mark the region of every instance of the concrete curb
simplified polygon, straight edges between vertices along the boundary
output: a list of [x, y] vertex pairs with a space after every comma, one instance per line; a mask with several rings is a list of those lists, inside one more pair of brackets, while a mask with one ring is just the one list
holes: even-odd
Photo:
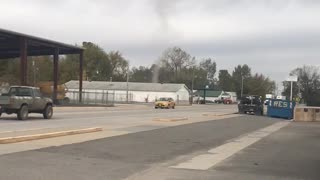
[[186, 117], [182, 117], [184, 118], [159, 118], [153, 119], [153, 121], [166, 122], [173, 122], [187, 120], [189, 119]]
[[65, 136], [72, 135], [88, 133], [96, 132], [101, 131], [104, 129], [100, 127], [95, 127], [93, 128], [80, 129], [64, 131], [49, 133], [38, 134], [30, 135], [18, 136], [14, 137], [10, 137], [0, 138], [0, 144], [5, 144], [21, 142], [26, 141], [36, 140], [50, 138]]

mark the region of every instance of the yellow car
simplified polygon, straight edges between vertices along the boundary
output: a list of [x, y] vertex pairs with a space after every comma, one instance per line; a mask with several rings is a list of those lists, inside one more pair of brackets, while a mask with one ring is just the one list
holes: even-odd
[[175, 103], [173, 99], [171, 98], [161, 98], [155, 102], [155, 109], [161, 108], [161, 109], [165, 108], [169, 109], [170, 108], [174, 109], [176, 104]]

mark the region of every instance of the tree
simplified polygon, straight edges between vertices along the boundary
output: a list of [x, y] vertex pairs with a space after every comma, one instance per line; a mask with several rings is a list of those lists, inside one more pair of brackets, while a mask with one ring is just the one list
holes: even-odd
[[224, 91], [232, 91], [233, 85], [232, 77], [231, 76], [228, 71], [229, 70], [220, 70], [219, 73], [219, 77], [218, 75], [219, 81], [219, 87]]
[[112, 79], [113, 79], [116, 81], [123, 81], [126, 79], [126, 75], [128, 71], [128, 67], [129, 63], [128, 62], [122, 55], [119, 51], [110, 51], [112, 52], [108, 53], [108, 57], [110, 62], [110, 71]]
[[247, 82], [246, 82], [248, 89], [248, 94], [257, 95], [264, 97], [267, 94], [269, 94], [273, 92], [275, 88], [275, 82], [270, 80], [269, 78], [264, 76], [264, 75], [256, 73], [254, 76], [247, 78]]
[[20, 78], [19, 80], [20, 74], [19, 59], [6, 59], [0, 61], [0, 83], [3, 82], [9, 83], [11, 85], [18, 85], [20, 82]]
[[[107, 79], [106, 77], [110, 71], [110, 63], [107, 55], [103, 49], [102, 49], [97, 45], [91, 42], [83, 42], [83, 48], [85, 48], [84, 55], [84, 68], [87, 76], [89, 80], [103, 80]], [[105, 78], [100, 78], [103, 77]]]
[[138, 68], [133, 67], [131, 71], [132, 71], [131, 74], [132, 74], [130, 78], [130, 81], [135, 82], [152, 82], [152, 78], [153, 76], [151, 68], [146, 67], [142, 66], [141, 66]]
[[[294, 70], [289, 74], [292, 75], [297, 75], [298, 77], [298, 81], [294, 87], [294, 97], [297, 96], [297, 92], [300, 90], [302, 98], [303, 98], [308, 106], [320, 106], [320, 75], [319, 68], [315, 66], [311, 66], [305, 65], [302, 67], [300, 67]], [[290, 85], [287, 83], [285, 83], [285, 89], [284, 93], [287, 94], [288, 90], [290, 93]]]
[[236, 92], [238, 97], [242, 96], [241, 95], [242, 81], [242, 77], [244, 82], [243, 85], [243, 94], [248, 94], [249, 88], [247, 83], [247, 79], [251, 77], [251, 69], [248, 65], [244, 64], [245, 65], [240, 65], [236, 66], [232, 74], [233, 86], [233, 91], [235, 91]]
[[[32, 85], [36, 85], [39, 82], [52, 81], [53, 79], [53, 58], [50, 56], [37, 56], [35, 57], [29, 57], [28, 60], [28, 84]], [[33, 63], [34, 61], [34, 65], [33, 67]]]
[[[59, 62], [59, 79], [60, 83], [65, 83], [71, 80], [78, 80], [79, 78], [79, 56], [77, 55], [66, 55], [66, 57], [65, 58], [61, 58]], [[85, 69], [84, 72], [84, 76], [87, 77], [87, 74]], [[85, 78], [84, 80], [86, 80]]]
[[176, 47], [175, 47], [165, 50], [161, 58], [162, 67], [165, 67], [174, 72], [175, 80], [177, 80], [179, 75], [179, 73], [183, 68], [188, 67], [194, 64], [195, 63], [195, 59], [190, 57], [192, 56], [188, 54], [188, 53], [180, 48]]
[[209, 84], [213, 85], [214, 81], [214, 79], [216, 71], [216, 62], [215, 62], [209, 58], [207, 59], [205, 59], [200, 62], [200, 67], [206, 71], [207, 73], [207, 79], [209, 82]]
[[[119, 51], [112, 51], [107, 53], [97, 45], [93, 43], [89, 42], [83, 42], [83, 47], [85, 48], [84, 55], [84, 75], [88, 80], [97, 81], [107, 81], [111, 78], [115, 81], [126, 81], [126, 76], [128, 69], [128, 62], [122, 55]], [[72, 80], [78, 79], [79, 58], [78, 55], [67, 55], [65, 59], [61, 60], [61, 64], [60, 69], [62, 82], [66, 82]]]

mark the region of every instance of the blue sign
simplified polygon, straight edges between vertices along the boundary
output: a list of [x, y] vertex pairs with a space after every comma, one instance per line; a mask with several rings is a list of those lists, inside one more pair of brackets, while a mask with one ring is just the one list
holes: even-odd
[[293, 117], [293, 111], [295, 106], [295, 102], [293, 102], [285, 100], [271, 99], [268, 104], [267, 115], [270, 117], [277, 117], [281, 118], [292, 119]]

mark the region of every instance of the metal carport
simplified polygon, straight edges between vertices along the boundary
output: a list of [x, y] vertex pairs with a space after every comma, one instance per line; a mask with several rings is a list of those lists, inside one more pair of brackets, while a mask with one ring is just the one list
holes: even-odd
[[16, 32], [3, 29], [0, 29], [0, 59], [19, 58], [20, 56], [20, 85], [28, 85], [27, 78], [27, 56], [38, 56], [53, 55], [53, 62], [54, 66], [53, 69], [54, 93], [53, 98], [55, 101], [57, 97], [58, 75], [58, 71], [59, 55], [74, 54], [79, 54], [79, 101], [82, 102], [82, 89], [83, 67], [83, 53], [84, 49], [79, 47], [41, 38]]

